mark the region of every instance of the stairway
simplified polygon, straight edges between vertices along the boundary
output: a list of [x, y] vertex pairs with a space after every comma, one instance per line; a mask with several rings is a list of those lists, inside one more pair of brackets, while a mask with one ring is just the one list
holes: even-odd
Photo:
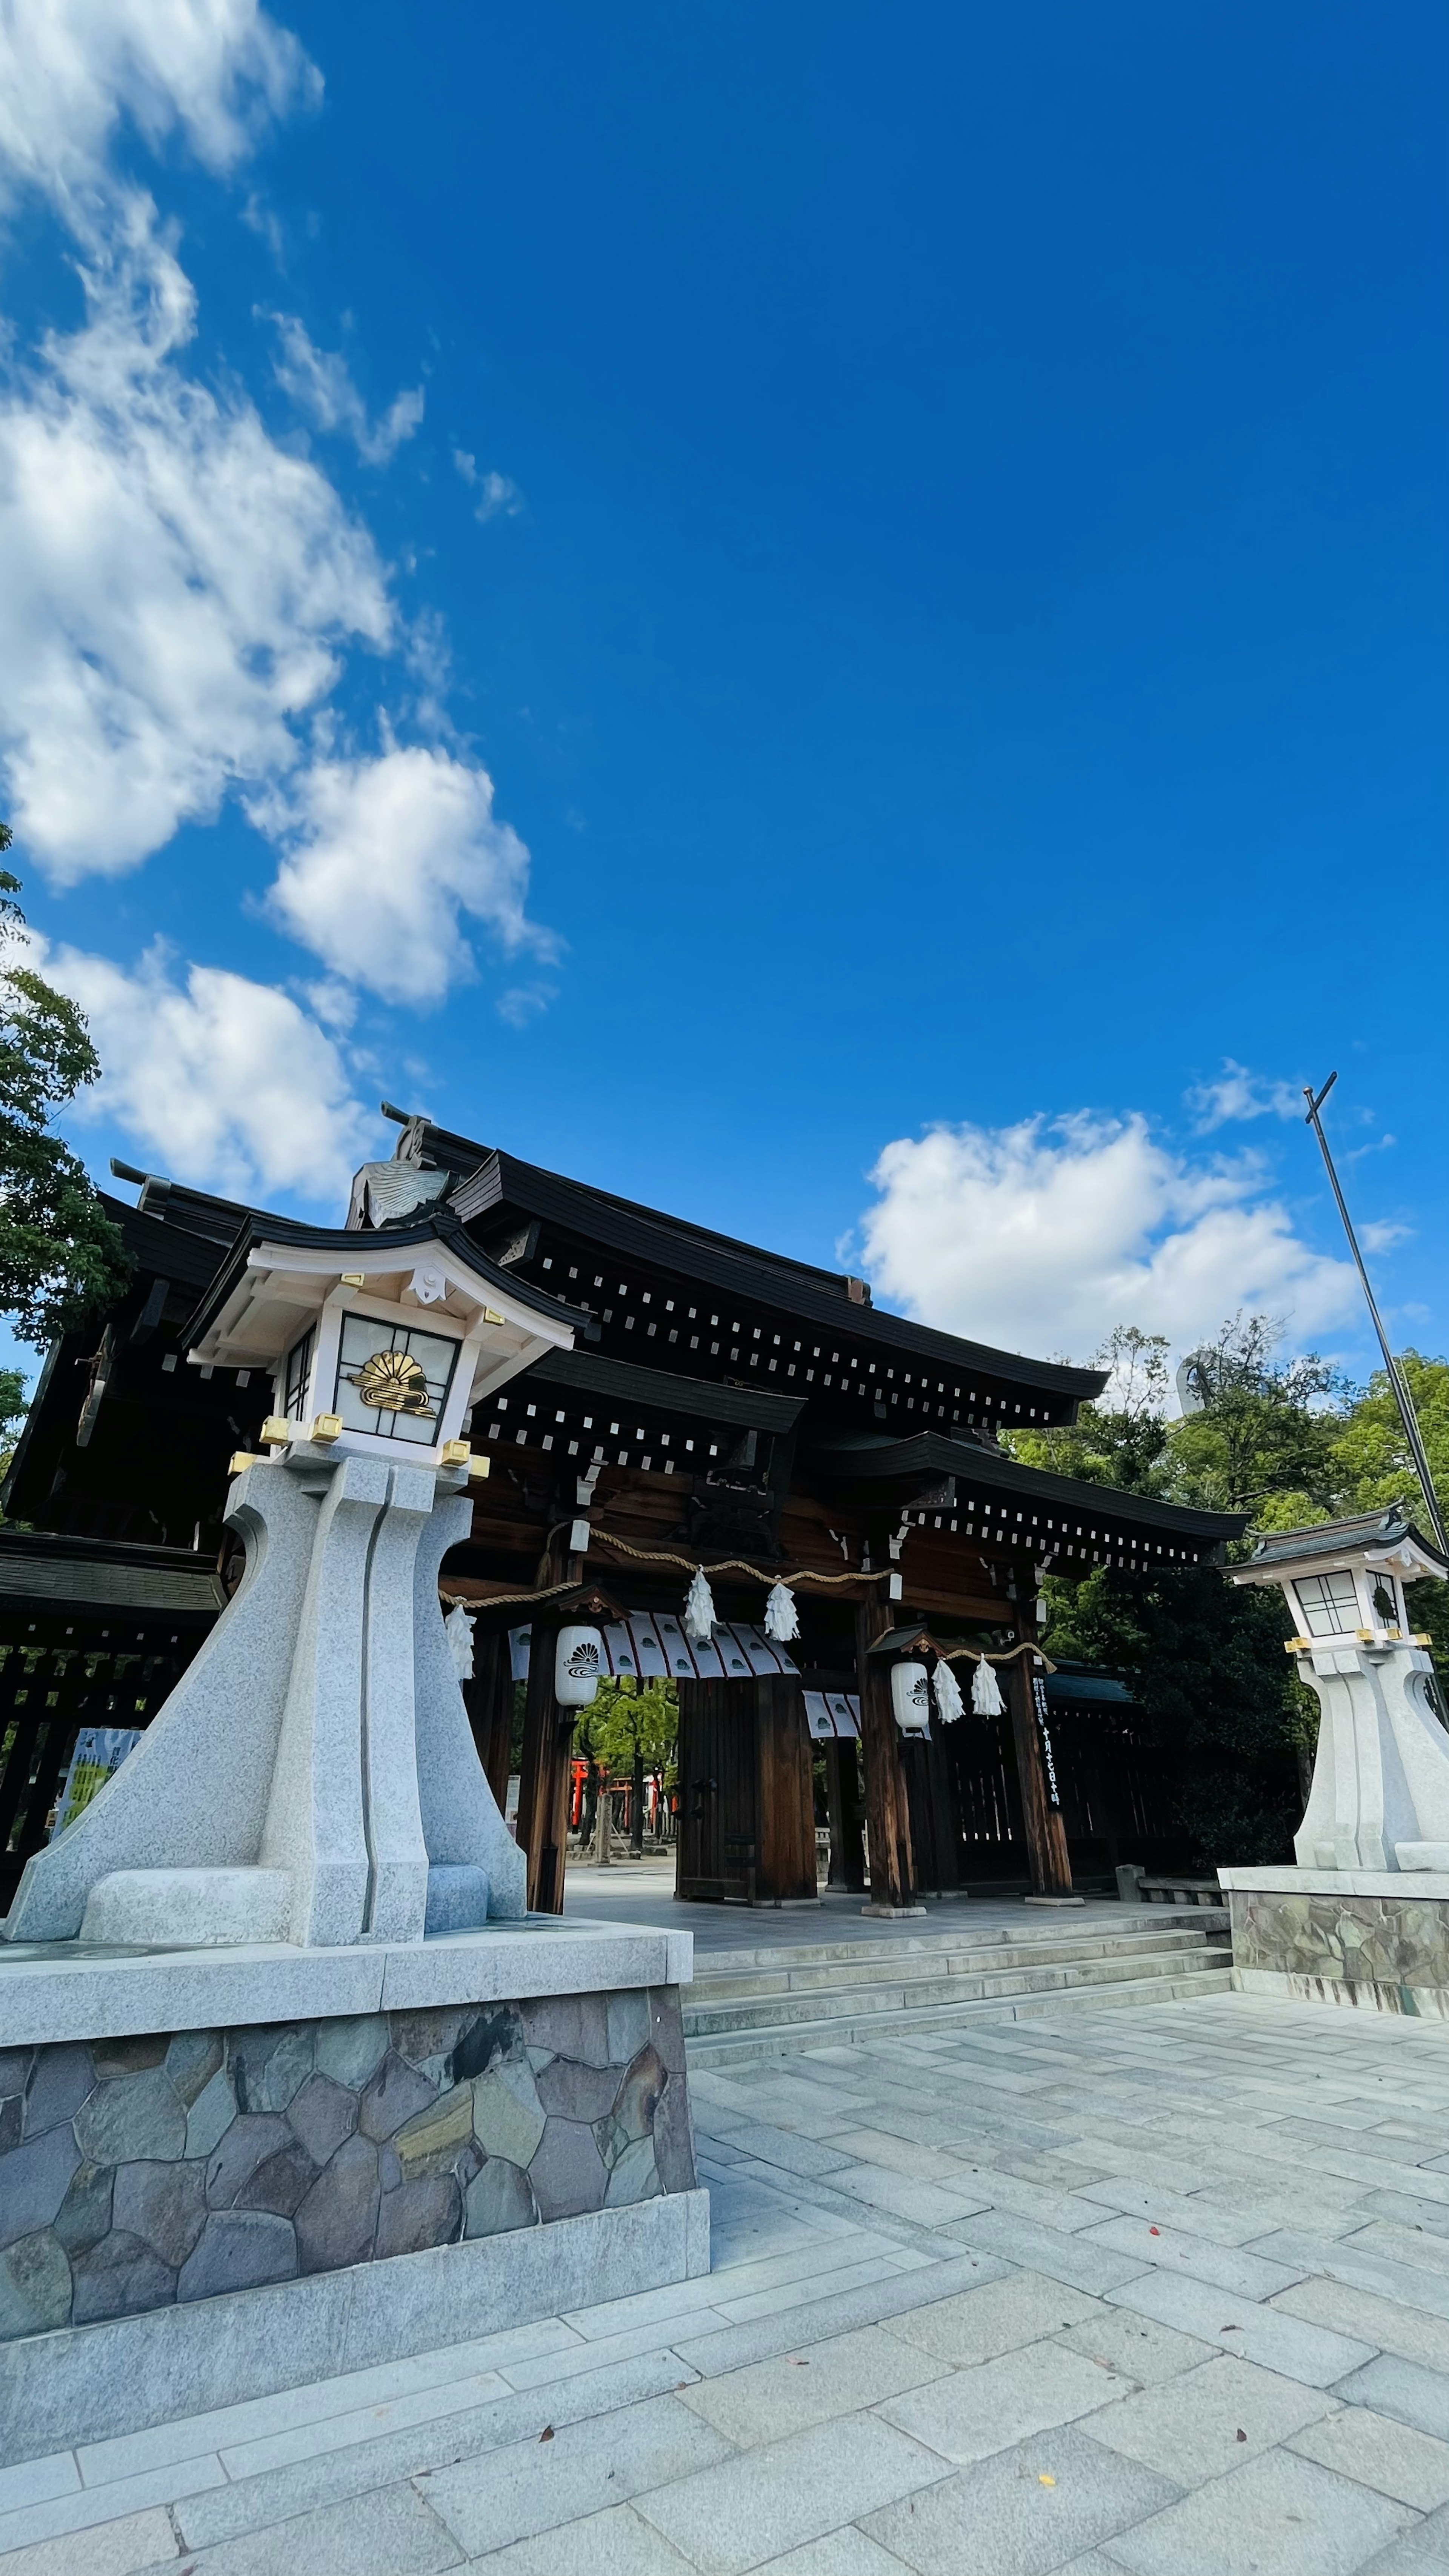
[[813, 2047], [1011, 2021], [1074, 2010], [1157, 2003], [1231, 1991], [1231, 1956], [1224, 1908], [1125, 1908], [1122, 1928], [1097, 1922], [1073, 1931], [1057, 1924], [974, 1935], [964, 1924], [951, 1932], [786, 1948], [696, 1954], [694, 1982], [683, 1996], [689, 2064], [706, 2069]]

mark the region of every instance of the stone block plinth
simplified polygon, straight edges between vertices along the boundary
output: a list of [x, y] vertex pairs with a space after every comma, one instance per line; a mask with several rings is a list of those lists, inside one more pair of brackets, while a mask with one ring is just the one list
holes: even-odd
[[1230, 1909], [1234, 1985], [1241, 1991], [1430, 2018], [1449, 2018], [1449, 1873], [1295, 1868], [1286, 1866], [1226, 1868], [1218, 1872]]
[[347, 2366], [349, 2352], [392, 2358], [708, 2269], [707, 2199], [696, 2188], [679, 1995], [688, 1937], [549, 1922], [396, 1947], [109, 1956], [71, 1944], [10, 1948], [0, 1971], [0, 2458], [149, 2425], [183, 2406], [227, 2403]]

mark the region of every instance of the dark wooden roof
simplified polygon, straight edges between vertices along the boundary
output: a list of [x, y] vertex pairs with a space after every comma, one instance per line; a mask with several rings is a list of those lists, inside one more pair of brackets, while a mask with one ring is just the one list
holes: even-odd
[[213, 1564], [202, 1555], [185, 1550], [0, 1528], [0, 1599], [9, 1607], [115, 1610], [198, 1617], [210, 1622], [224, 1605], [226, 1596]]
[[861, 1502], [876, 1500], [917, 1508], [933, 1488], [953, 1483], [959, 1508], [971, 1497], [988, 1498], [998, 1509], [1001, 1540], [1034, 1550], [1073, 1535], [1078, 1541], [1107, 1529], [1130, 1545], [1156, 1536], [1201, 1554], [1243, 1534], [1248, 1516], [1197, 1510], [1101, 1484], [1061, 1477], [1019, 1462], [986, 1445], [930, 1432], [896, 1440], [868, 1435], [819, 1443], [806, 1452], [802, 1474], [823, 1493]]
[[625, 1409], [646, 1410], [786, 1434], [793, 1429], [806, 1400], [758, 1388], [694, 1379], [663, 1370], [616, 1361], [590, 1350], [548, 1352], [516, 1380], [518, 1390], [543, 1384], [598, 1397]]
[[1044, 1396], [1056, 1420], [1069, 1420], [1079, 1402], [1097, 1394], [1106, 1382], [1104, 1372], [1007, 1353], [890, 1314], [852, 1296], [849, 1277], [786, 1259], [520, 1161], [515, 1157], [429, 1128], [423, 1150], [461, 1173], [448, 1196], [452, 1210], [478, 1234], [487, 1218], [520, 1215], [549, 1220], [570, 1236], [644, 1264], [664, 1277], [692, 1280], [713, 1291], [792, 1317], [804, 1325], [850, 1336], [860, 1346], [921, 1359], [959, 1373]]

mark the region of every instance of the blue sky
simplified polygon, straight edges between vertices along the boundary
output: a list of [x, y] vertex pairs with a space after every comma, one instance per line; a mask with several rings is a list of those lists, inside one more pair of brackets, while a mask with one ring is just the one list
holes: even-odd
[[1333, 1127], [1398, 1340], [1442, 1350], [1445, 588], [1445, 19], [1421, 0], [1354, 6], [637, 6], [407, 11], [327, 0], [261, 14], [242, 0], [16, 0], [1, 45], [7, 377], [0, 408], [0, 749], [28, 906], [51, 970], [89, 1009], [107, 1079], [71, 1132], [98, 1173], [110, 1154], [277, 1205], [334, 1211], [351, 1162], [390, 1145], [380, 1094], [521, 1153], [808, 1258], [866, 1268], [887, 1301], [1007, 1346], [1084, 1355], [1120, 1319], [1190, 1342], [1241, 1303], [1364, 1369], [1371, 1354], [1295, 1086], [1339, 1067]]

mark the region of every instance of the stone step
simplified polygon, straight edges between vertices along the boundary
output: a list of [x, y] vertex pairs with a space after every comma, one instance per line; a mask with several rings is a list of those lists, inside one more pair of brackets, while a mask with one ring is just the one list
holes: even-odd
[[[929, 1929], [915, 1934], [893, 1933], [811, 1944], [763, 1945], [696, 1953], [697, 1976], [882, 1962], [887, 1965], [905, 1957], [937, 1956], [945, 1949], [995, 1953], [1007, 1948], [1114, 1943], [1161, 1937], [1194, 1938], [1229, 1925], [1227, 1908], [1166, 1909], [1123, 1908], [1119, 1920], [1084, 1921], [1069, 1911], [1044, 1916], [1025, 1913], [1010, 1929], [974, 1929], [968, 1908], [961, 1909], [947, 1929]], [[770, 1909], [761, 1907], [759, 1914], [768, 1921]]]
[[940, 2010], [991, 1998], [1165, 1979], [1230, 1963], [1231, 1951], [1204, 1943], [1162, 1951], [1124, 1949], [1109, 1955], [1029, 1962], [968, 1974], [924, 1974], [864, 1986], [843, 1972], [829, 1988], [754, 1996], [716, 1997], [707, 1985], [690, 1988], [684, 2005], [685, 2035], [803, 2025], [920, 2009]]
[[825, 2046], [835, 2047], [924, 2034], [943, 2036], [979, 2024], [998, 2024], [1098, 2009], [1138, 2007], [1231, 1992], [1231, 1968], [1211, 1963], [1188, 1973], [1185, 1967], [1177, 1975], [988, 1998], [952, 2005], [864, 2013], [858, 2017], [720, 2033], [686, 2040], [690, 2068], [726, 2070], [733, 2065]]
[[932, 1943], [883, 1941], [878, 1944], [840, 1945], [825, 1959], [812, 1950], [766, 1954], [696, 1952], [694, 1987], [711, 2001], [819, 1991], [847, 1982], [850, 1986], [887, 1985], [923, 1978], [991, 1973], [1029, 1964], [1157, 1953], [1171, 1957], [1202, 1946], [1209, 1931], [1226, 1927], [1226, 1918], [1207, 1917], [1207, 1922], [1137, 1931], [1002, 1936], [973, 1942], [946, 1935]]

